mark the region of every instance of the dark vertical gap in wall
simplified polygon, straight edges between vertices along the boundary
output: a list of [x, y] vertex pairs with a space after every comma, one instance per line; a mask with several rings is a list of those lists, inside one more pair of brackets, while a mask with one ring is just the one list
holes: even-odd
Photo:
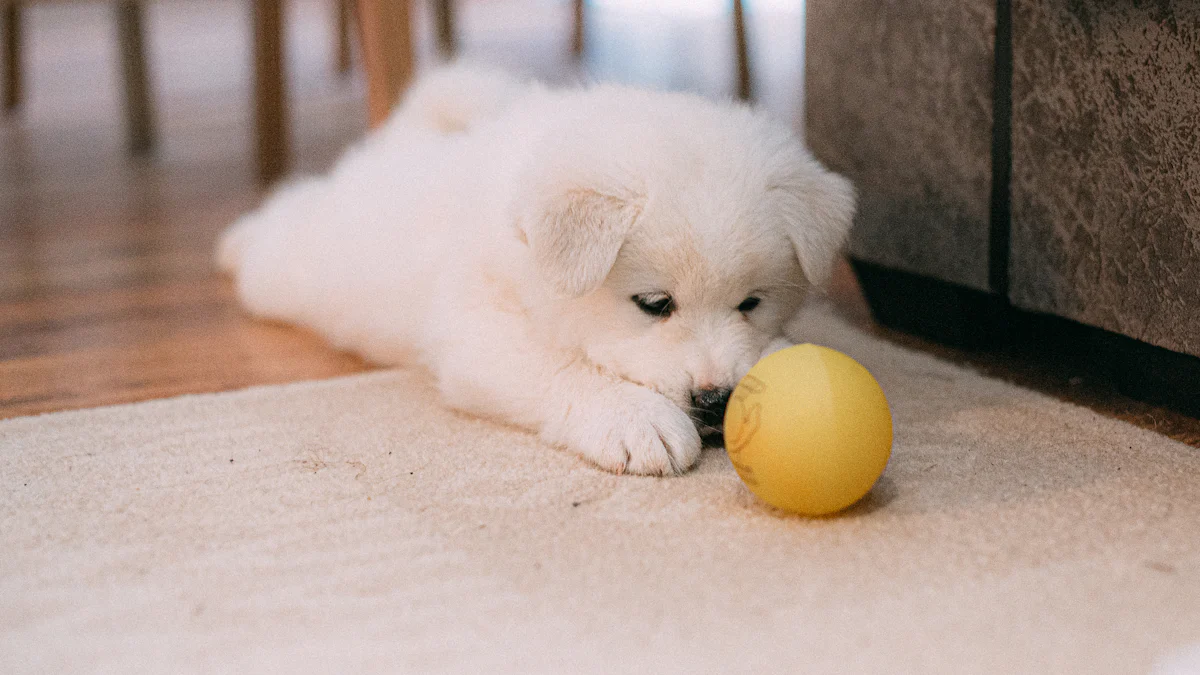
[[994, 56], [991, 202], [989, 232], [989, 286], [992, 292], [1007, 300], [1009, 288], [1009, 263], [1011, 243], [1011, 226], [1010, 185], [1012, 169], [1012, 91], [1013, 59], [1012, 36], [1012, 0], [997, 0]]

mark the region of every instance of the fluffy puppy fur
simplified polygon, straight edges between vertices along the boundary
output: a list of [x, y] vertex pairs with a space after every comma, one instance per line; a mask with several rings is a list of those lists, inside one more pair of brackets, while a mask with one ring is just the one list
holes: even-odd
[[236, 277], [239, 299], [256, 315], [302, 324], [378, 363], [427, 367], [449, 406], [524, 427], [610, 471], [655, 474], [681, 473], [698, 459], [704, 434], [717, 433], [728, 392], [762, 355], [786, 345], [784, 324], [795, 315], [810, 287], [825, 278], [852, 219], [854, 194], [848, 182], [818, 165], [787, 128], [743, 106], [613, 85], [555, 91], [494, 72], [458, 66], [434, 72], [416, 84], [394, 118], [343, 157], [328, 176], [296, 182], [277, 191], [262, 207], [231, 227], [219, 244], [219, 264]]

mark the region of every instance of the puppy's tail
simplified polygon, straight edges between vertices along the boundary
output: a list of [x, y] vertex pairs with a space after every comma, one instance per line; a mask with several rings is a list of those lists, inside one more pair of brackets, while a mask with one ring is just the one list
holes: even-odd
[[463, 132], [481, 121], [494, 118], [504, 111], [513, 100], [530, 87], [530, 83], [501, 70], [462, 63], [457, 63], [434, 70], [420, 78], [408, 91], [395, 117], [400, 123], [447, 133]]

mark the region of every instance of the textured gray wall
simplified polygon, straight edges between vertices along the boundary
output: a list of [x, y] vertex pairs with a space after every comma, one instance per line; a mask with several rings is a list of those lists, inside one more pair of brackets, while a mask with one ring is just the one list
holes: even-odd
[[1013, 20], [1014, 52], [1011, 298], [1018, 306], [1059, 315], [1178, 351], [1200, 355], [1200, 2], [1108, 2], [1100, 0], [1015, 0]]
[[860, 193], [860, 209], [849, 250], [858, 258], [983, 290], [988, 289], [988, 243], [990, 200], [993, 58], [995, 17], [993, 0], [808, 0], [806, 7], [806, 138], [814, 153], [833, 169], [852, 179]]

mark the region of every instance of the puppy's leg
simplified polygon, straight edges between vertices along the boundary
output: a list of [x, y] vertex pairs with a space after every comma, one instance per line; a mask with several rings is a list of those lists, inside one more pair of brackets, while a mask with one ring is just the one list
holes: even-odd
[[238, 297], [244, 307], [257, 316], [292, 321], [300, 320], [304, 299], [312, 294], [314, 270], [322, 266], [328, 246], [322, 246], [318, 228], [313, 227], [314, 222], [326, 221], [326, 184], [318, 179], [299, 179], [280, 187], [260, 208], [244, 216], [228, 228], [217, 240], [216, 261], [220, 269], [233, 277]]
[[441, 359], [435, 368], [441, 393], [449, 405], [477, 414], [500, 419], [534, 431], [546, 442], [572, 450], [608, 471], [655, 475], [679, 474], [691, 466], [699, 455], [702, 441], [691, 419], [681, 408], [657, 392], [606, 374], [578, 357], [544, 348], [530, 341], [518, 319], [500, 313], [472, 319], [474, 336], [458, 336], [442, 344]]
[[279, 186], [259, 208], [243, 216], [223, 231], [217, 241], [215, 256], [218, 269], [227, 274], [236, 276], [240, 273], [247, 250], [256, 234], [274, 227], [286, 227], [289, 223], [304, 222], [305, 218], [312, 210], [322, 188], [323, 181], [318, 178], [309, 177], [294, 179]]
[[250, 229], [247, 222], [239, 222], [230, 226], [219, 236], [216, 249], [216, 262], [219, 270], [230, 275], [236, 275], [240, 269], [243, 252], [246, 247]]

